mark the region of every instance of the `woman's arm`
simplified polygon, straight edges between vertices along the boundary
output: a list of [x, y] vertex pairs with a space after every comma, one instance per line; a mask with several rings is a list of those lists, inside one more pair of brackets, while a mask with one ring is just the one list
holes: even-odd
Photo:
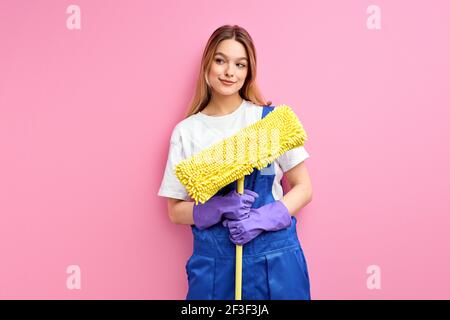
[[168, 211], [170, 219], [173, 223], [178, 224], [185, 224], [192, 225], [194, 224], [193, 217], [193, 212], [194, 202], [186, 201], [172, 198], [168, 198]]
[[[291, 215], [293, 215], [298, 211], [309, 203], [312, 199], [312, 187], [308, 172], [304, 161], [284, 173], [289, 184], [291, 186], [291, 190], [286, 194], [285, 194], [281, 200], [288, 210]], [[170, 219], [174, 224], [185, 224], [192, 225], [194, 224], [193, 217], [193, 209], [195, 201], [186, 201], [172, 198], [168, 198], [168, 211]]]
[[280, 199], [286, 207], [291, 215], [293, 215], [299, 210], [308, 204], [312, 199], [312, 186], [310, 178], [304, 161], [292, 168], [288, 171], [284, 173], [288, 182], [291, 187], [290, 191], [284, 195], [282, 199]]

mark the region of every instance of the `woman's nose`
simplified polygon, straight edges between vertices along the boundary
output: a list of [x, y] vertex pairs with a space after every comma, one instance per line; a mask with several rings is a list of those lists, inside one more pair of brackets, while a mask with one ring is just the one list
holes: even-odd
[[226, 75], [231, 76], [234, 74], [234, 70], [232, 65], [228, 65], [228, 67], [226, 69]]

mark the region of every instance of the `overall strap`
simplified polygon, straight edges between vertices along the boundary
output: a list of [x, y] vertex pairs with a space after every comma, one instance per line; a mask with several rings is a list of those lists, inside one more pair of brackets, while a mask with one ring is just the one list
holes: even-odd
[[261, 119], [265, 117], [268, 113], [274, 110], [275, 106], [263, 106], [263, 110]]

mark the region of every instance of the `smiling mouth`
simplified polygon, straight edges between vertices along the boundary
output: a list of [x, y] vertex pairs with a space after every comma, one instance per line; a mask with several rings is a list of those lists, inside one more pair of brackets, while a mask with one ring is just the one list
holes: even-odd
[[227, 84], [233, 84], [236, 82], [231, 82], [224, 80], [221, 79], [219, 80]]

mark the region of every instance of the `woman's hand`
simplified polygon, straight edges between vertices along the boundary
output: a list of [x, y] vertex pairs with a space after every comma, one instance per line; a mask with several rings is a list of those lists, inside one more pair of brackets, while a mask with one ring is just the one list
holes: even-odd
[[253, 203], [258, 196], [258, 194], [250, 190], [244, 189], [244, 194], [238, 194], [235, 190], [231, 191], [225, 196], [214, 196], [203, 204], [194, 204], [193, 211], [193, 216], [194, 224], [201, 230], [205, 229], [220, 222], [223, 216], [230, 219], [241, 219], [247, 217]]
[[230, 240], [234, 243], [240, 245], [247, 243], [256, 237], [264, 231], [277, 231], [289, 227], [291, 224], [291, 216], [288, 210], [282, 202], [279, 200], [274, 202], [273, 202], [256, 209], [252, 208], [249, 213], [248, 217], [236, 220], [231, 220], [227, 219], [222, 222], [224, 226], [228, 227], [230, 234]]

